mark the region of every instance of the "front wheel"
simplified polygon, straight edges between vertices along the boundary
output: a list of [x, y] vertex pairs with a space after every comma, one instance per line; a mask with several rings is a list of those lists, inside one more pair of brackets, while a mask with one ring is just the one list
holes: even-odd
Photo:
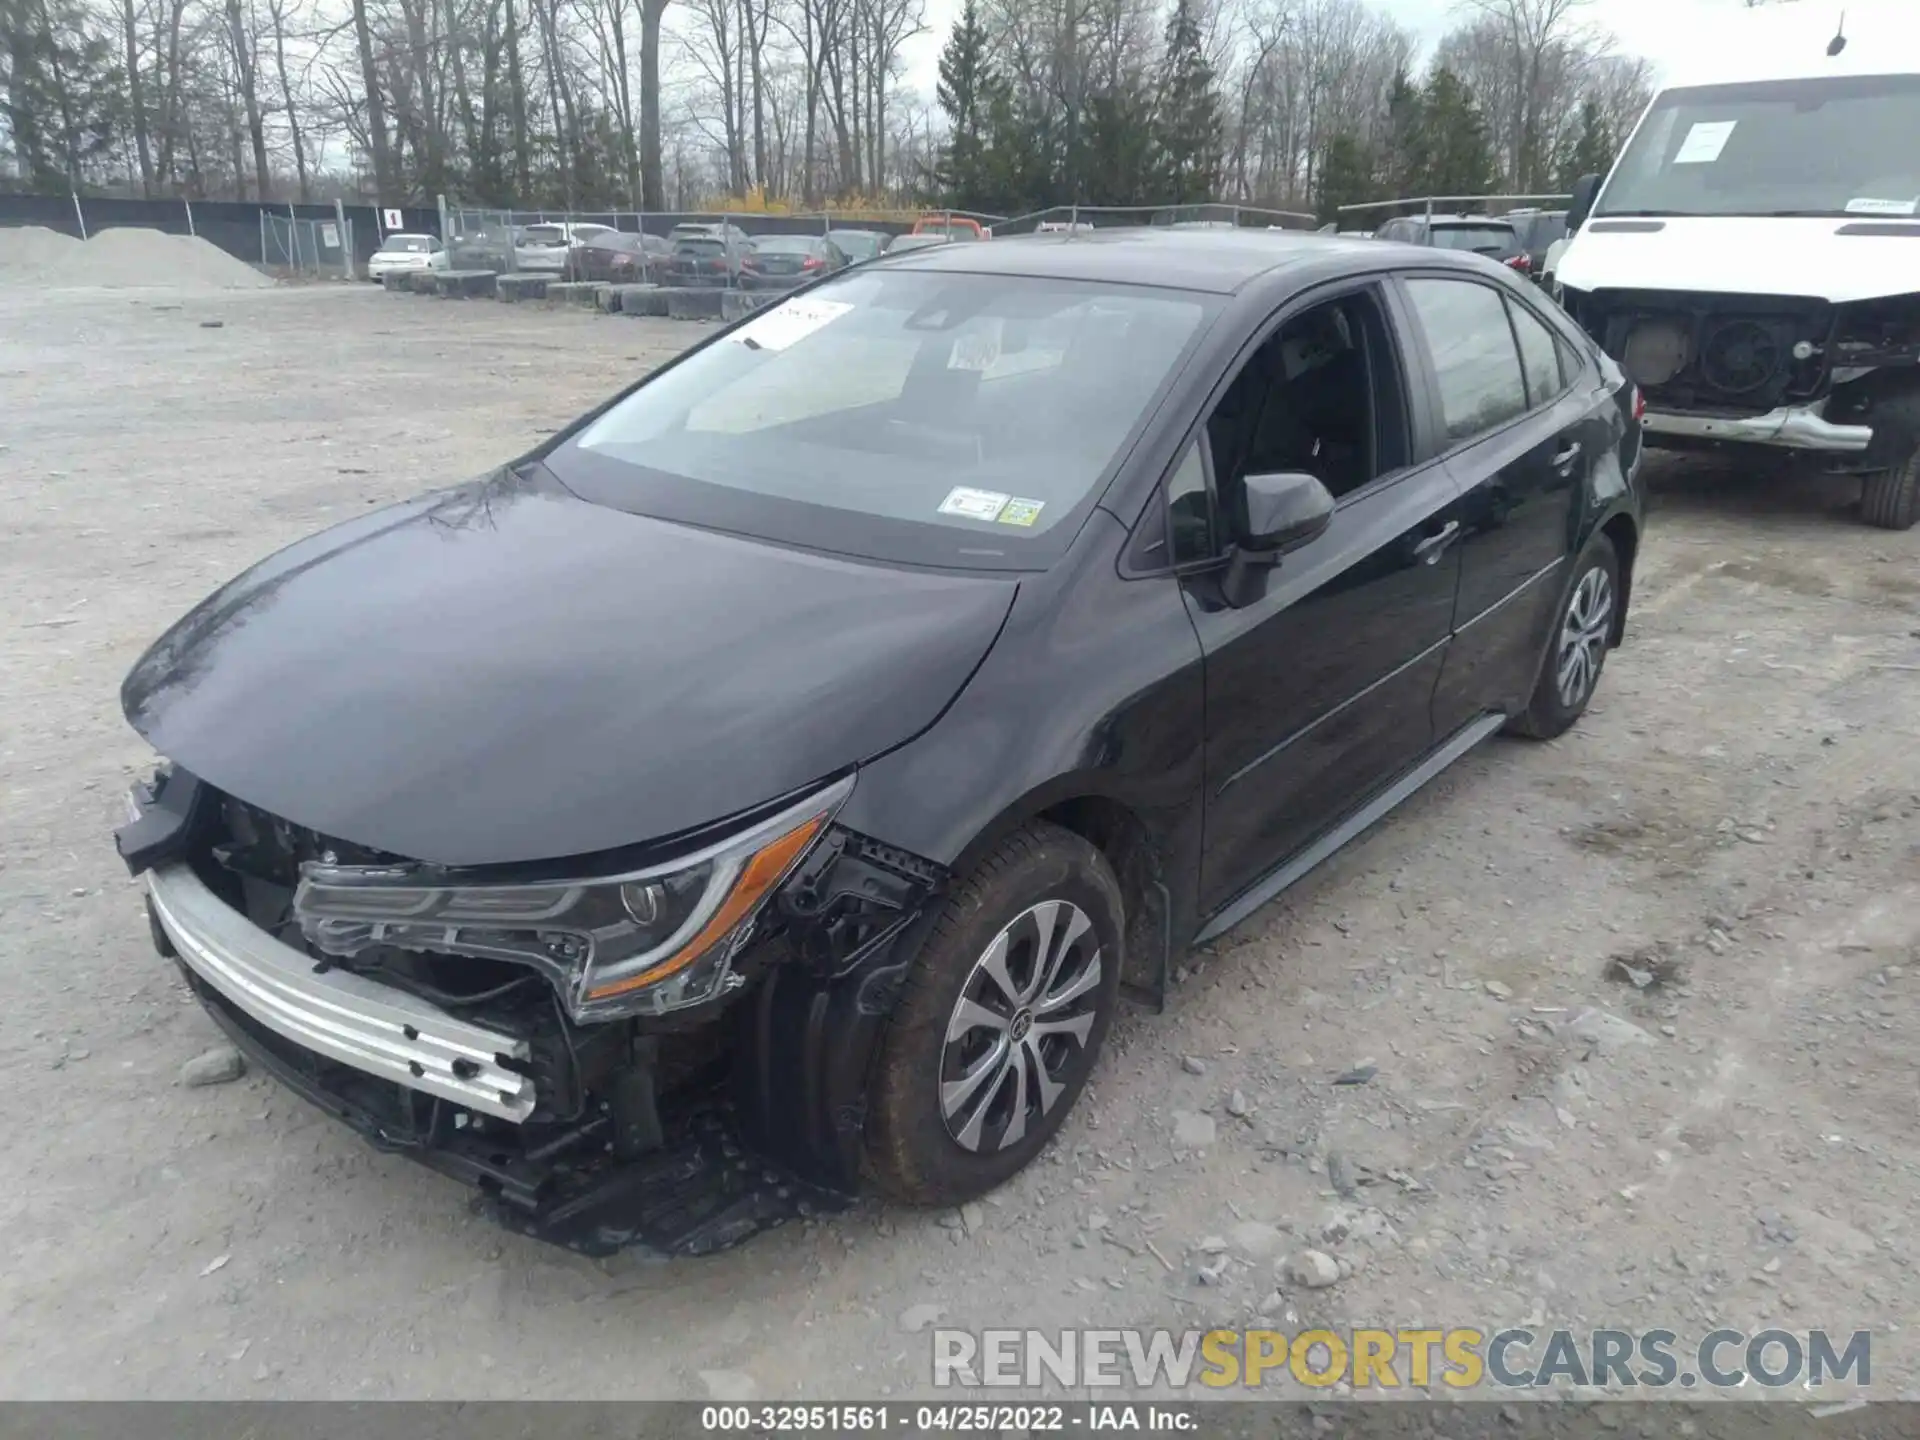
[[1881, 528], [1899, 531], [1911, 528], [1920, 520], [1920, 444], [1900, 464], [1868, 476], [1865, 482], [1862, 497], [1862, 515], [1868, 524]]
[[951, 1206], [998, 1187], [1029, 1162], [1057, 1131], [1086, 1083], [1116, 1007], [1122, 963], [1123, 904], [1118, 884], [1101, 853], [1078, 835], [1037, 822], [1009, 836], [947, 897], [924, 942], [881, 1046], [871, 1085], [867, 1150], [868, 1172], [882, 1191], [907, 1203]]
[[1596, 537], [1580, 557], [1574, 581], [1562, 602], [1529, 706], [1508, 727], [1511, 732], [1536, 739], [1555, 738], [1571, 727], [1587, 707], [1598, 684], [1604, 661], [1613, 637], [1620, 592], [1619, 562], [1611, 541], [1602, 534]]

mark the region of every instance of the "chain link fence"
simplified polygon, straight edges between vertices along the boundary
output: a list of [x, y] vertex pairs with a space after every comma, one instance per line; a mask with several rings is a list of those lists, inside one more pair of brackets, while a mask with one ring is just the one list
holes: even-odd
[[995, 237], [1035, 233], [1074, 233], [1106, 228], [1256, 229], [1312, 230], [1318, 219], [1310, 214], [1222, 202], [1208, 202], [1174, 205], [1117, 206], [1061, 205], [995, 222], [991, 230]]
[[355, 253], [352, 220], [299, 218], [262, 211], [259, 218], [261, 263], [267, 270], [284, 276], [352, 280], [355, 275]]

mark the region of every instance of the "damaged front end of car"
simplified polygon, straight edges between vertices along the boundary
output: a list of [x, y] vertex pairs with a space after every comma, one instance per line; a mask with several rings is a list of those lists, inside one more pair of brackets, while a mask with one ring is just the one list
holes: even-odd
[[1827, 473], [1854, 475], [1876, 473], [1904, 461], [1920, 438], [1920, 294], [1909, 293], [1840, 303], [1804, 296], [1562, 288], [1562, 304], [1606, 352], [1615, 357], [1646, 397], [1648, 442], [1677, 450], [1750, 443], [1809, 456]]
[[147, 877], [153, 938], [221, 1028], [258, 1065], [383, 1149], [404, 1153], [475, 1188], [508, 1227], [594, 1255], [630, 1247], [673, 1256], [715, 1251], [796, 1216], [841, 1205], [859, 1189], [866, 1067], [944, 870], [835, 823], [857, 777], [852, 772], [691, 835], [577, 862], [455, 867], [429, 865], [328, 837], [268, 814], [170, 764], [132, 793], [132, 817], [116, 839], [131, 872]]

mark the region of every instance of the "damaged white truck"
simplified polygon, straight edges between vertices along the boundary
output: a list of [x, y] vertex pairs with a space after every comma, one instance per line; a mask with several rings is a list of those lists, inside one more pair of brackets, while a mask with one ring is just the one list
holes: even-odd
[[1574, 235], [1554, 263], [1556, 291], [1563, 305], [1639, 386], [1646, 399], [1646, 443], [1671, 449], [1750, 447], [1793, 453], [1823, 472], [1860, 477], [1862, 517], [1871, 525], [1903, 531], [1920, 519], [1920, 5], [1911, 0], [1804, 0], [1729, 17], [1724, 40], [1657, 93], [1607, 177], [1585, 176], [1576, 187], [1569, 218]]

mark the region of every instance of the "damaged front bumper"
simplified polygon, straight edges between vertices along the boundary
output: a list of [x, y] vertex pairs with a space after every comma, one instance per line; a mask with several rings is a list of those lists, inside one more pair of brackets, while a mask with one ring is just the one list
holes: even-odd
[[424, 1000], [342, 969], [325, 966], [269, 935], [221, 901], [184, 862], [175, 862], [149, 872], [149, 895], [154, 917], [179, 960], [226, 1002], [282, 1038], [351, 1067], [515, 1124], [527, 1119], [537, 1106], [533, 1081], [526, 1071], [531, 1052], [526, 1040], [462, 1021]]
[[1660, 411], [1650, 408], [1644, 418], [1644, 427], [1655, 443], [1666, 437], [1691, 441], [1747, 443], [1787, 449], [1835, 453], [1858, 453], [1869, 449], [1875, 433], [1870, 425], [1835, 423], [1824, 418], [1825, 401], [1809, 405], [1783, 406], [1760, 415], [1742, 416]]
[[146, 877], [151, 935], [216, 1023], [253, 1063], [372, 1142], [476, 1188], [483, 1208], [509, 1228], [592, 1255], [631, 1248], [666, 1256], [708, 1254], [799, 1216], [841, 1207], [859, 1190], [867, 1065], [912, 951], [908, 937], [944, 876], [935, 867], [842, 830], [827, 836], [793, 875], [743, 965], [754, 978], [723, 1002], [669, 1015], [584, 1022], [572, 1017], [544, 975], [522, 982], [512, 1003], [459, 1001], [318, 952], [300, 930], [272, 922], [285, 900], [262, 902], [222, 861], [222, 795], [178, 768], [134, 793], [130, 823], [116, 837], [131, 870]]

